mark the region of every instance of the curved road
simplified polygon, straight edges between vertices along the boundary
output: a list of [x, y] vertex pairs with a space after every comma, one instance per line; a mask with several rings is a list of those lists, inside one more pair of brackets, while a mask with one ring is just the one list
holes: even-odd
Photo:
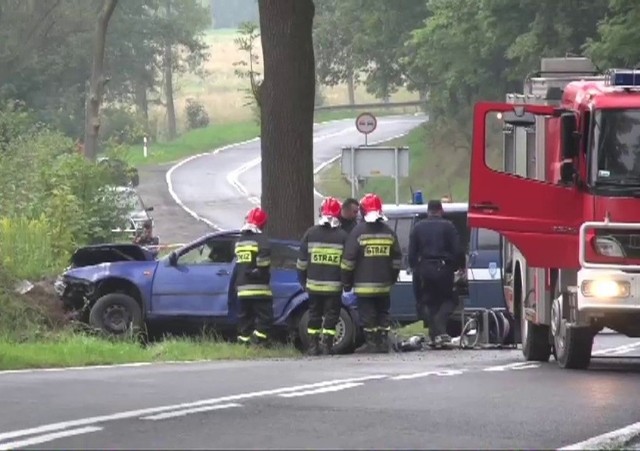
[[[97, 368], [0, 372], [0, 451], [7, 449], [286, 449], [334, 448], [477, 449], [552, 449], [574, 444], [573, 450], [607, 448], [640, 433], [640, 405], [636, 397], [640, 364], [628, 357], [640, 357], [640, 341], [603, 333], [596, 340], [593, 365], [589, 371], [562, 371], [553, 363], [525, 363], [519, 350], [433, 351], [363, 357], [307, 358], [297, 360], [138, 365]], [[172, 168], [166, 176], [172, 194], [192, 216], [223, 228], [237, 227], [260, 191], [259, 144], [256, 140], [203, 156], [194, 157]], [[315, 141], [315, 160], [318, 167], [338, 154], [341, 147], [362, 142], [350, 119], [317, 126]], [[371, 141], [385, 140], [406, 132], [425, 119], [412, 117], [381, 118]]]
[[[240, 225], [248, 209], [259, 201], [261, 186], [260, 155], [260, 141], [257, 139], [224, 148], [216, 152], [187, 159], [170, 169], [167, 175], [167, 183], [174, 198], [192, 215], [216, 227], [224, 229], [235, 228]], [[340, 154], [342, 147], [363, 144], [365, 139], [355, 128], [354, 120], [348, 119], [318, 124], [314, 127], [314, 163], [317, 170]], [[378, 118], [378, 128], [369, 136], [369, 143], [387, 141], [405, 134], [426, 120], [425, 115], [415, 116], [391, 116]]]

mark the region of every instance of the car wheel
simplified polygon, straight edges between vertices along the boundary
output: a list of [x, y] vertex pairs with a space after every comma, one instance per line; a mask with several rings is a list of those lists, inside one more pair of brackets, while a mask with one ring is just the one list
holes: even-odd
[[[341, 308], [339, 319], [336, 325], [336, 335], [333, 348], [335, 354], [347, 354], [352, 352], [355, 348], [354, 335], [355, 337], [356, 329], [353, 320], [345, 308]], [[309, 336], [307, 332], [309, 319], [309, 312], [307, 308], [300, 317], [298, 324], [298, 333], [303, 349], [307, 349], [309, 344]]]
[[130, 296], [122, 293], [112, 293], [100, 297], [92, 307], [89, 316], [89, 322], [92, 328], [97, 329], [106, 334], [112, 336], [120, 336], [130, 333], [137, 333], [143, 325], [141, 308], [137, 301]]

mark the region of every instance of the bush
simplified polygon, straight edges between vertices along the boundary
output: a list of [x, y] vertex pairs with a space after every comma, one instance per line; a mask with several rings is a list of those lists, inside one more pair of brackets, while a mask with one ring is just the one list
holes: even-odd
[[189, 129], [203, 128], [209, 125], [210, 122], [208, 114], [205, 109], [203, 104], [191, 98], [186, 101], [185, 111], [187, 119], [187, 124]]
[[133, 145], [138, 144], [142, 145], [143, 139], [145, 135], [145, 130], [144, 126], [138, 119], [135, 113], [126, 108], [109, 107], [102, 110], [102, 121], [100, 129], [100, 140], [104, 143], [127, 144]]

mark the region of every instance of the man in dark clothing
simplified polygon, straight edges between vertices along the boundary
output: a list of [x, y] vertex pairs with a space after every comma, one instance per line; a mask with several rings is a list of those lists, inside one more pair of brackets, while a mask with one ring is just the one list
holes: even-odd
[[262, 231], [267, 222], [267, 215], [261, 208], [257, 207], [249, 211], [245, 221], [245, 225], [241, 228], [241, 235], [235, 246], [236, 265], [234, 269], [235, 273], [232, 278], [237, 291], [238, 313], [238, 342], [247, 344], [251, 342], [258, 344], [266, 343], [273, 320], [273, 308], [272, 293], [270, 287], [270, 250], [268, 237]]
[[[332, 354], [336, 328], [342, 305], [342, 286], [340, 265], [345, 243], [348, 235], [341, 227], [340, 220], [341, 205], [337, 199], [330, 197], [323, 201], [319, 223], [308, 229], [302, 238], [297, 263], [298, 274], [300, 283], [307, 290], [309, 297], [309, 321], [307, 331], [310, 343], [307, 351], [309, 355]], [[320, 346], [320, 339], [322, 335], [322, 350]]]
[[352, 198], [347, 198], [342, 204], [341, 216], [340, 217], [341, 225], [342, 229], [349, 233], [353, 230], [357, 223], [357, 219], [359, 211], [359, 203], [356, 199]]
[[398, 277], [402, 260], [402, 253], [396, 233], [386, 224], [386, 218], [382, 211], [382, 201], [374, 194], [366, 194], [360, 202], [362, 211], [363, 221], [356, 225], [348, 237], [341, 265], [344, 290], [349, 292], [352, 287], [357, 297], [359, 315], [362, 320], [366, 343], [355, 352], [368, 352], [389, 353], [388, 335], [390, 330], [390, 292]]
[[134, 244], [138, 244], [140, 246], [157, 246], [159, 243], [159, 238], [153, 235], [153, 225], [151, 219], [144, 222], [142, 231], [134, 237]]
[[439, 346], [452, 340], [446, 333], [446, 327], [448, 320], [456, 305], [456, 300], [454, 294], [454, 275], [460, 264], [461, 245], [458, 233], [453, 223], [442, 217], [443, 209], [441, 201], [433, 200], [428, 202], [428, 217], [415, 225], [410, 234], [409, 247], [409, 264], [414, 273], [418, 273], [422, 282], [422, 303], [428, 315], [429, 335], [433, 345]]

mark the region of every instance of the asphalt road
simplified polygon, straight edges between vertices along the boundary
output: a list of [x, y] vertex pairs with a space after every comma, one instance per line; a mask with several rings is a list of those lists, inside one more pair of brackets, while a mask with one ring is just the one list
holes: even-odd
[[[228, 147], [218, 152], [193, 158], [185, 162], [171, 171], [167, 177], [170, 190], [191, 213], [211, 224], [224, 229], [239, 227], [248, 209], [259, 202], [261, 187], [260, 156], [260, 144], [258, 139], [253, 141]], [[363, 144], [365, 139], [355, 128], [354, 120], [348, 119], [315, 125], [314, 134], [314, 161], [316, 168], [339, 155], [342, 147]], [[369, 143], [386, 141], [404, 134], [426, 120], [425, 116], [411, 116], [384, 117], [378, 118], [378, 127], [369, 137]]]
[[[637, 401], [639, 363], [628, 360], [599, 359], [589, 371], [566, 372], [557, 368], [556, 363], [524, 365], [519, 351], [431, 351], [368, 357], [351, 356], [294, 360], [147, 365], [134, 367], [0, 373], [0, 395], [4, 407], [0, 412], [0, 449], [311, 449], [384, 449], [489, 449], [555, 449], [627, 426], [640, 418], [640, 405]], [[598, 341], [597, 349], [614, 348], [621, 340], [615, 335], [602, 335]], [[640, 341], [627, 355], [640, 355]]]

